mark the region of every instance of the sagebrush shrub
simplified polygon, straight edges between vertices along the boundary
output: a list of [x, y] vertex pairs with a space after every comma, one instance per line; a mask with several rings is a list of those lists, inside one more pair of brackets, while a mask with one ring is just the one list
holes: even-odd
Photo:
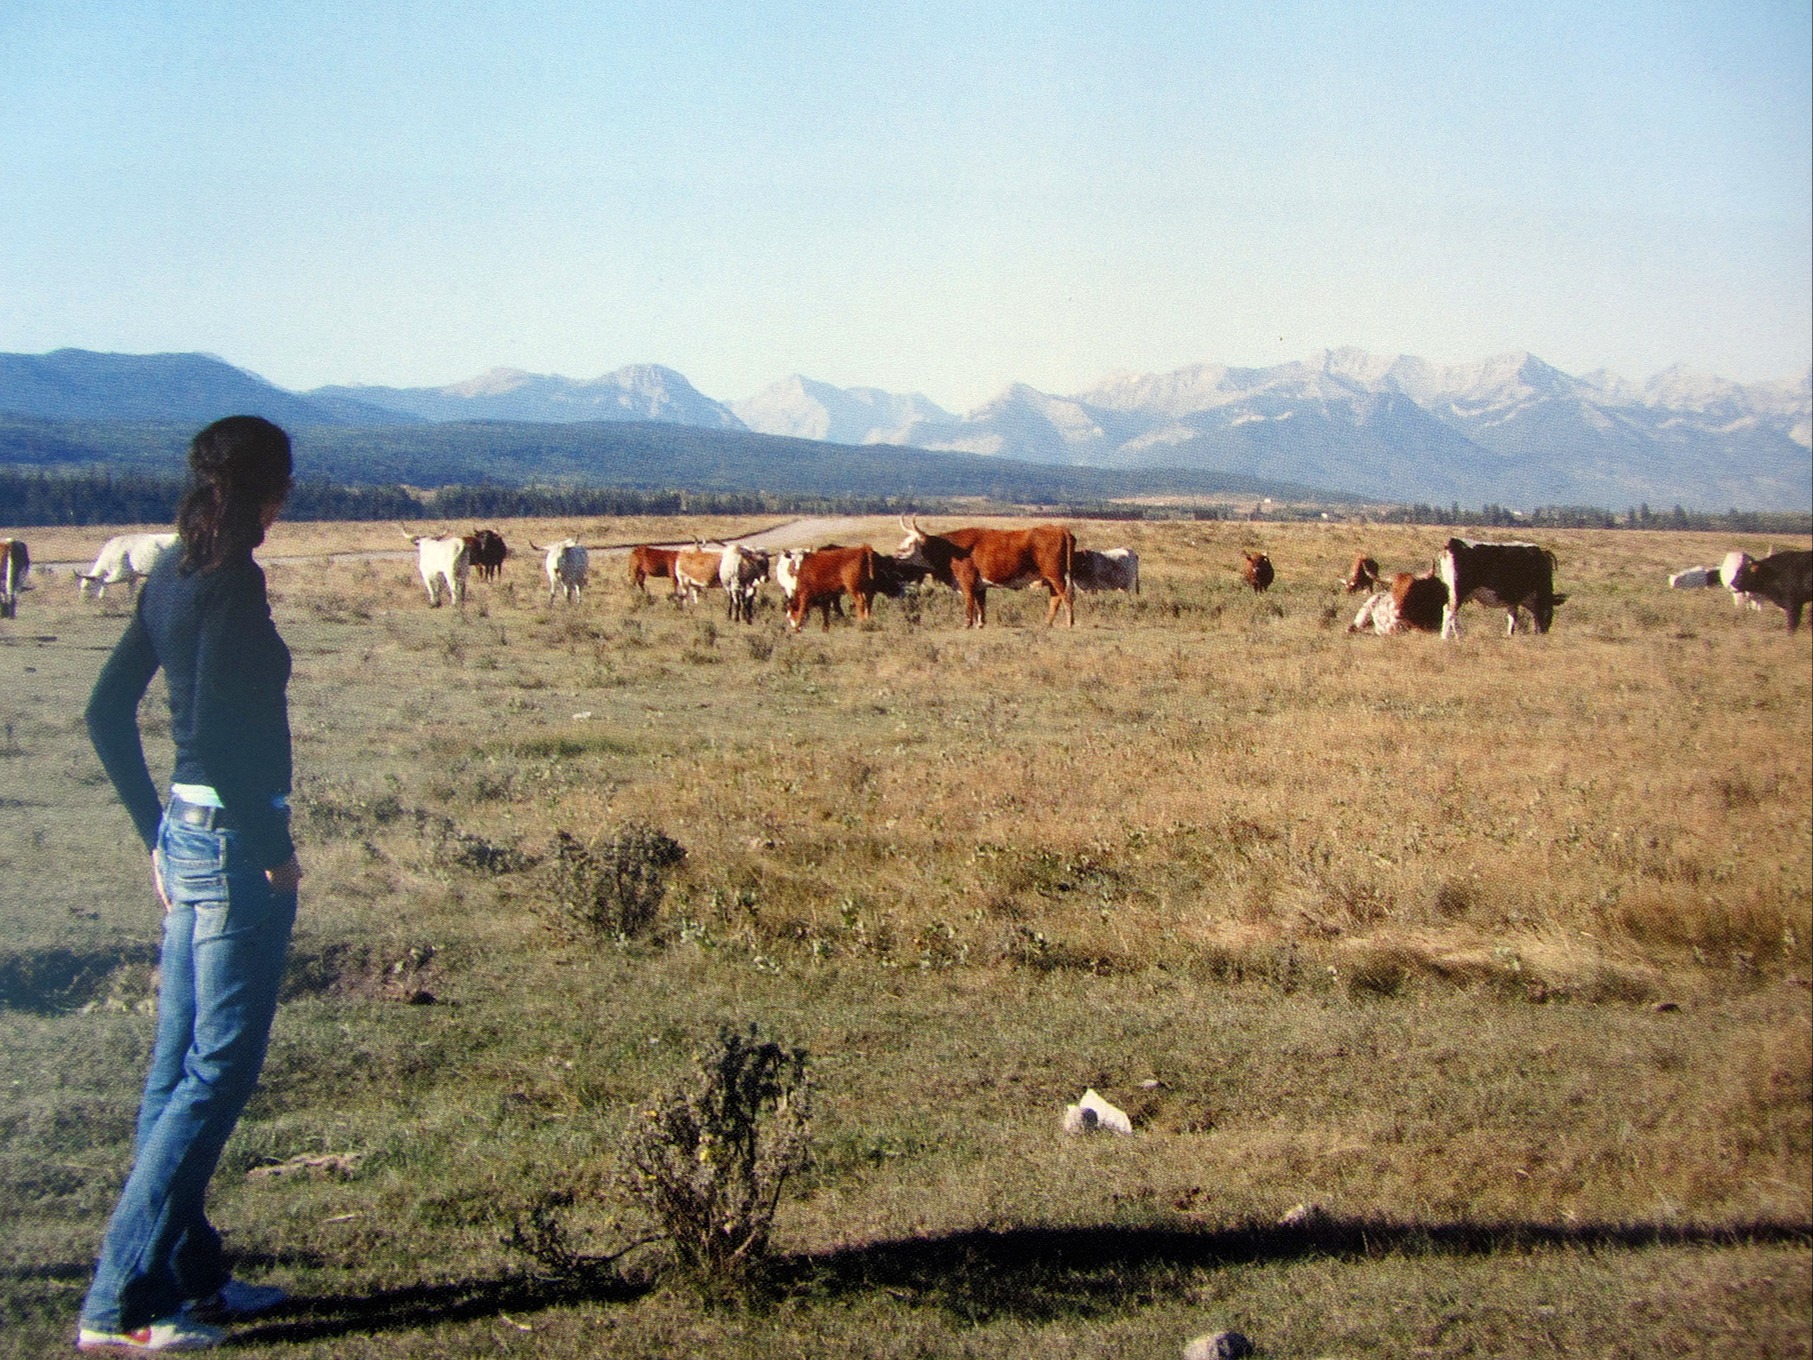
[[679, 1265], [705, 1284], [735, 1288], [747, 1284], [766, 1256], [773, 1217], [785, 1182], [808, 1164], [810, 1119], [806, 1050], [758, 1040], [755, 1025], [745, 1033], [723, 1026], [713, 1045], [699, 1055], [692, 1080], [641, 1111], [625, 1140], [620, 1177], [625, 1189], [645, 1209], [669, 1241]]
[[564, 830], [557, 832], [549, 863], [549, 914], [556, 929], [569, 937], [627, 937], [637, 934], [653, 920], [665, 892], [670, 871], [685, 859], [685, 849], [658, 829], [633, 822], [615, 833], [586, 844]]

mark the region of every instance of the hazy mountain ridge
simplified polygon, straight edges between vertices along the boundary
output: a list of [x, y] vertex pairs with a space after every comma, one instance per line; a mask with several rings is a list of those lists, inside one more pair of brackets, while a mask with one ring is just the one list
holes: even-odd
[[650, 421], [714, 429], [738, 430], [747, 428], [729, 408], [700, 394], [683, 375], [669, 368], [653, 364], [627, 366], [588, 382], [501, 367], [464, 382], [436, 388], [399, 388], [355, 385], [322, 387], [305, 395], [314, 399], [352, 400], [434, 421], [502, 420], [559, 423], [610, 421]]
[[1575, 378], [1524, 352], [1453, 365], [1347, 348], [1261, 369], [1202, 363], [1164, 374], [1115, 374], [1078, 395], [1052, 395], [1018, 382], [961, 417], [919, 395], [837, 387], [796, 375], [728, 406], [701, 395], [681, 373], [658, 365], [632, 365], [588, 382], [503, 368], [435, 389], [336, 385], [297, 395], [206, 355], [109, 355], [67, 349], [40, 356], [0, 355], [0, 410], [50, 420], [204, 421], [239, 410], [262, 414], [290, 426], [373, 426], [485, 421], [552, 423], [640, 422], [817, 440], [832, 446], [895, 445], [1064, 466], [1141, 471], [1162, 468], [1317, 486], [1383, 500], [1509, 504], [1682, 505], [1706, 509], [1805, 509], [1813, 504], [1813, 376], [1745, 385], [1676, 365], [1639, 384], [1603, 371]]
[[1813, 502], [1809, 409], [1813, 378], [1743, 385], [1677, 366], [1640, 386], [1602, 372], [1579, 380], [1527, 353], [1506, 354], [1469, 364], [1438, 364], [1413, 356], [1384, 357], [1342, 348], [1262, 370], [1204, 363], [1166, 374], [1117, 374], [1075, 397], [1054, 397], [1018, 383], [957, 421], [916, 423], [900, 437], [921, 447], [1112, 467], [1172, 466], [1278, 476], [1391, 500], [1618, 505], [1639, 501], [1707, 507], [1804, 508]]

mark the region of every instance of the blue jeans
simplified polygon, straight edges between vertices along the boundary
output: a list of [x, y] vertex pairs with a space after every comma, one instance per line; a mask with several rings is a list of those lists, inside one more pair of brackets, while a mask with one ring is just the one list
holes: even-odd
[[187, 825], [166, 815], [159, 837], [163, 885], [172, 905], [165, 918], [156, 1040], [138, 1119], [133, 1167], [108, 1226], [96, 1272], [81, 1313], [85, 1327], [125, 1332], [173, 1314], [187, 1301], [210, 1295], [229, 1279], [219, 1237], [203, 1211], [207, 1186], [226, 1142], [254, 1088], [263, 1063], [297, 904], [295, 894], [276, 894], [233, 832]]

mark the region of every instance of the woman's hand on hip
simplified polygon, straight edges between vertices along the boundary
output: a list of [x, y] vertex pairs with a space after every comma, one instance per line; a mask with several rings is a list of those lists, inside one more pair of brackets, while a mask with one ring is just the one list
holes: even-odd
[[281, 894], [293, 894], [297, 892], [303, 873], [296, 856], [292, 856], [282, 864], [266, 870], [265, 874], [273, 892]]

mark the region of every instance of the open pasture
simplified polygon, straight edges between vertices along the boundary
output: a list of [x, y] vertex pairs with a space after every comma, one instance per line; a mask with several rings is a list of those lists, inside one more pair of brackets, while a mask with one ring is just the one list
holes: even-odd
[[[725, 622], [721, 595], [687, 611], [631, 592], [618, 557], [597, 553], [584, 599], [554, 606], [528, 539], [620, 544], [748, 533], [774, 521], [498, 523], [514, 553], [499, 584], [474, 583], [465, 610], [430, 609], [412, 563], [394, 525], [278, 525], [265, 549], [276, 617], [290, 645], [304, 903], [265, 1083], [226, 1154], [214, 1208], [250, 1275], [296, 1289], [296, 1307], [242, 1334], [242, 1353], [281, 1356], [1168, 1356], [1199, 1332], [1238, 1327], [1268, 1356], [1806, 1354], [1813, 1301], [1813, 659], [1778, 610], [1737, 611], [1724, 590], [1668, 591], [1667, 573], [1769, 542], [1658, 531], [1545, 533], [1567, 599], [1549, 636], [1503, 637], [1503, 613], [1468, 605], [1460, 641], [1345, 635], [1358, 601], [1335, 584], [1361, 551], [1389, 570], [1426, 570], [1446, 531], [1400, 526], [1071, 522], [1082, 547], [1136, 549], [1142, 593], [1078, 596], [1076, 629], [1045, 629], [1043, 594], [991, 591], [987, 631], [966, 631], [952, 592], [877, 602], [874, 621], [785, 635], [771, 585], [750, 627]], [[66, 1347], [101, 1224], [128, 1158], [158, 930], [141, 852], [85, 740], [80, 708], [129, 606], [82, 601], [65, 573], [40, 577], [0, 637], [0, 1221], [0, 1355], [43, 1355]], [[721, 1021], [749, 1021], [813, 1054], [817, 1165], [780, 1210], [775, 1295], [755, 1311], [720, 1311], [648, 1280], [634, 1253], [622, 1284], [580, 1291], [537, 1279], [501, 1239], [535, 1193], [574, 1189], [574, 1223], [603, 1251], [616, 1205], [600, 1189], [625, 1116]], [[688, 851], [650, 934], [578, 943], [549, 930], [542, 857], [559, 830], [585, 839], [636, 820], [661, 828]], [[1062, 1137], [1060, 1114], [1090, 1085], [1133, 1114], [1132, 1139]], [[35, 561], [90, 559], [105, 530], [30, 532]], [[1267, 552], [1278, 581], [1257, 595], [1237, 575], [1243, 547]], [[165, 721], [157, 685], [145, 713], [154, 773]], [[878, 518], [858, 536], [891, 551], [900, 529]], [[253, 1174], [333, 1153], [338, 1170]]]

